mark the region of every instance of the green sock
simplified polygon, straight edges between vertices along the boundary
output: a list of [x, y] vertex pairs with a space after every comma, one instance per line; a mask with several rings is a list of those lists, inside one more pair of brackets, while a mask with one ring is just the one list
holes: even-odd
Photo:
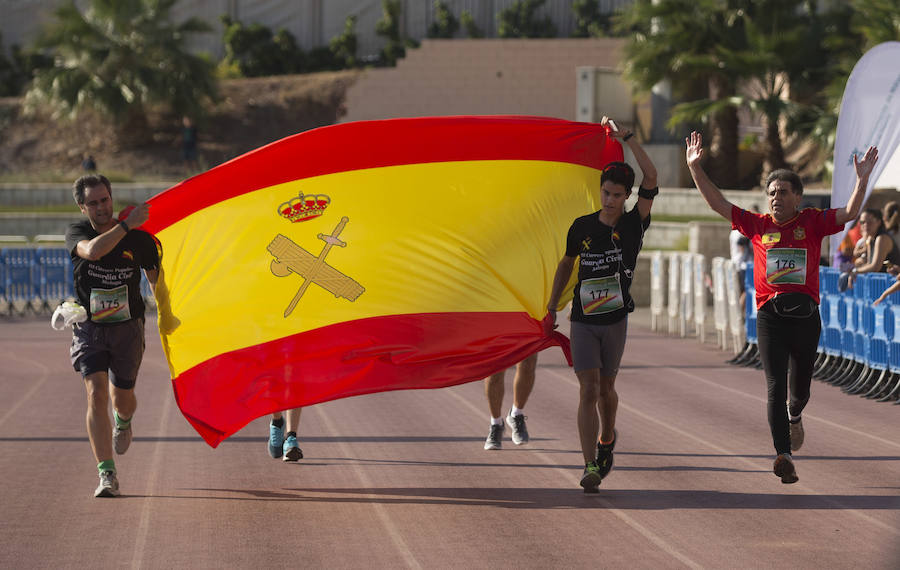
[[111, 471], [115, 472], [116, 470], [114, 460], [106, 460], [98, 463], [98, 471], [101, 473], [105, 471]]
[[116, 411], [114, 411], [114, 417], [117, 427], [121, 429], [126, 429], [130, 426], [131, 418], [123, 419], [119, 417]]

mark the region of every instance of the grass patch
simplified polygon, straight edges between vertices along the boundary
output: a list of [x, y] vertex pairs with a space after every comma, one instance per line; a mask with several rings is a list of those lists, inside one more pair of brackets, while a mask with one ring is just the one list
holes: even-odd
[[674, 222], [685, 223], [694, 221], [701, 222], [719, 222], [726, 223], [728, 222], [718, 215], [685, 215], [663, 214], [652, 213], [652, 222]]

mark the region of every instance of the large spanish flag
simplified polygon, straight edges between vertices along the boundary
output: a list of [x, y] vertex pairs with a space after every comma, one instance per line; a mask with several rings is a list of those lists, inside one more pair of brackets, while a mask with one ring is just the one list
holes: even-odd
[[576, 217], [597, 209], [600, 169], [609, 161], [622, 159], [622, 147], [599, 125], [543, 118], [510, 116], [421, 118], [349, 123], [312, 130], [275, 142], [185, 181], [151, 199], [151, 219], [142, 227], [156, 235], [164, 252], [157, 294], [160, 331], [178, 404], [183, 414], [212, 447], [256, 418], [272, 412], [360, 394], [401, 389], [446, 387], [483, 378], [552, 345], [568, 349], [567, 338], [543, 324], [555, 269], [564, 252], [567, 228]]

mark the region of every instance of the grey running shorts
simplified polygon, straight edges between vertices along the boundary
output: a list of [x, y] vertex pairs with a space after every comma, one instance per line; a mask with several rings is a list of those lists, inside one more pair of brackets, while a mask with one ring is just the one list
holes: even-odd
[[575, 372], [597, 368], [601, 370], [601, 375], [605, 377], [613, 377], [617, 374], [624, 351], [627, 331], [627, 316], [617, 322], [609, 325], [596, 325], [575, 321], [571, 322], [570, 342]]
[[140, 318], [116, 324], [99, 326], [88, 320], [74, 325], [72, 344], [70, 350], [71, 362], [76, 372], [80, 372], [83, 377], [99, 371], [109, 371], [109, 379], [114, 386], [123, 389], [132, 389], [135, 384], [145, 347], [144, 326], [144, 319]]

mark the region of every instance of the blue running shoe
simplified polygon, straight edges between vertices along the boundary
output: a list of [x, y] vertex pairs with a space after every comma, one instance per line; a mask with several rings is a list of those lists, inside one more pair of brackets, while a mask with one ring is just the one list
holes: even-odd
[[277, 427], [270, 422], [269, 438], [268, 443], [268, 451], [271, 457], [276, 459], [282, 457], [283, 452], [284, 434], [283, 427]]
[[283, 446], [283, 455], [284, 453], [283, 461], [288, 462], [297, 461], [303, 457], [302, 451], [299, 447], [296, 437], [289, 435], [285, 440]]

